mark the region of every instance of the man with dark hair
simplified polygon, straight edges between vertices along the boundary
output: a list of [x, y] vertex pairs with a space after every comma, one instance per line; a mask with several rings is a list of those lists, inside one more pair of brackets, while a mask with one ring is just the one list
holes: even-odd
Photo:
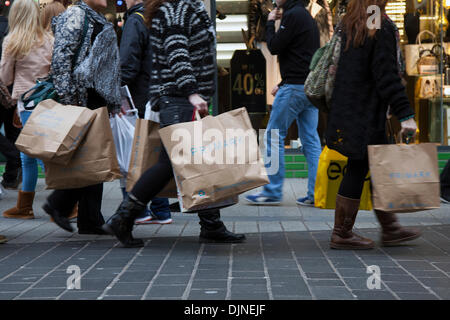
[[[311, 104], [304, 93], [304, 84], [309, 72], [309, 67], [312, 57], [320, 45], [319, 32], [317, 25], [301, 0], [276, 0], [277, 8], [269, 14], [266, 30], [267, 45], [271, 53], [278, 56], [282, 81], [273, 91], [275, 98], [265, 136], [265, 140], [267, 148], [267, 153], [271, 163], [266, 162], [268, 166], [273, 166], [274, 162], [278, 161], [279, 167], [277, 171], [269, 174], [270, 183], [264, 186], [261, 193], [246, 196], [246, 200], [256, 205], [271, 205], [280, 203], [283, 196], [283, 186], [285, 170], [284, 165], [284, 142], [289, 128], [293, 121], [297, 120], [299, 136], [303, 145], [303, 149], [308, 165], [308, 191], [305, 197], [297, 199], [298, 205], [314, 206], [314, 193], [316, 173], [321, 149], [321, 145], [317, 130], [318, 122], [318, 109]], [[275, 33], [275, 21], [281, 19], [280, 29]], [[272, 146], [274, 141], [278, 145]]]
[[[21, 165], [20, 154], [14, 144], [17, 138], [20, 133], [19, 129], [13, 126], [13, 116], [16, 111], [14, 107], [8, 106], [0, 105], [0, 127], [4, 125], [5, 136], [0, 133], [0, 151], [7, 159], [5, 170], [1, 184], [6, 189], [17, 189], [20, 182], [20, 173]], [[8, 19], [4, 14], [7, 8], [3, 1], [0, 4], [0, 55], [1, 57], [3, 39], [7, 32], [8, 26]]]

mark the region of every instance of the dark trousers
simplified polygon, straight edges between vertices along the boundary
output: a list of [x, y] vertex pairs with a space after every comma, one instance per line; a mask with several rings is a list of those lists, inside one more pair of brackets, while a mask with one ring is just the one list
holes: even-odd
[[345, 174], [341, 183], [338, 194], [345, 197], [353, 199], [360, 199], [362, 192], [366, 176], [369, 170], [369, 166], [367, 158], [361, 160], [349, 159], [348, 160]]
[[101, 208], [103, 191], [103, 183], [99, 184], [93, 185], [87, 187], [74, 189], [56, 190], [48, 197], [47, 201], [52, 208], [58, 211], [64, 216], [69, 216], [78, 201], [78, 217], [77, 219], [78, 229], [88, 229], [102, 226], [105, 222], [101, 212]]
[[[166, 150], [162, 144], [161, 146], [161, 151], [159, 159], [155, 165], [144, 172], [133, 188], [130, 193], [140, 202], [145, 205], [157, 195], [168, 183], [173, 176], [173, 172], [169, 157]], [[223, 223], [220, 219], [220, 209], [212, 209], [210, 210], [202, 210], [197, 213], [200, 219], [200, 225], [203, 230], [215, 230], [226, 229]]]
[[16, 140], [20, 133], [20, 129], [17, 128], [12, 125], [12, 121], [15, 110], [9, 109], [5, 109], [0, 105], [0, 128], [3, 123], [6, 137], [0, 133], [0, 152], [5, 156], [7, 160], [4, 174], [3, 175], [3, 179], [7, 182], [11, 182], [17, 179], [18, 171], [21, 166], [20, 154], [14, 144]]
[[[363, 159], [355, 159], [349, 158], [347, 164], [346, 171], [345, 173], [339, 189], [338, 194], [345, 197], [353, 199], [360, 199], [364, 185], [365, 179], [369, 170], [369, 166], [368, 157], [367, 152]], [[370, 145], [388, 144], [388, 139], [384, 131], [379, 131], [373, 135], [369, 142]]]

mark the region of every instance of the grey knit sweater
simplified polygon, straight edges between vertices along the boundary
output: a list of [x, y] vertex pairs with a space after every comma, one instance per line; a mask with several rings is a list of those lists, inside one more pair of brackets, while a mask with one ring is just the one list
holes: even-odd
[[150, 103], [155, 105], [159, 97], [163, 95], [187, 97], [192, 94], [197, 93], [207, 100], [212, 96], [215, 89], [214, 78], [215, 66], [214, 62], [215, 46], [215, 34], [210, 20], [203, 4], [200, 0], [175, 0], [163, 3], [153, 19], [150, 33], [153, 55], [150, 91]]

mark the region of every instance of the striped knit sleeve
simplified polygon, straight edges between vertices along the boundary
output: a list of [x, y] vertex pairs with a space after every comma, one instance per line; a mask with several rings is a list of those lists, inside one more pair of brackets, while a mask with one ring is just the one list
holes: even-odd
[[178, 89], [187, 96], [199, 92], [197, 81], [191, 61], [189, 51], [189, 27], [187, 19], [180, 18], [172, 20], [170, 24], [165, 28], [163, 36], [163, 44], [170, 70], [176, 82]]

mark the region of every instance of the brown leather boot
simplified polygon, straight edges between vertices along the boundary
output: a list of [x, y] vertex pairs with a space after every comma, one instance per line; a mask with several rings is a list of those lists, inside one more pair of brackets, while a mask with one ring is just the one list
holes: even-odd
[[331, 249], [345, 249], [349, 250], [362, 249], [369, 249], [374, 248], [375, 244], [372, 240], [362, 237], [352, 232], [352, 229], [354, 225], [359, 208], [360, 199], [352, 199], [338, 195], [336, 198], [335, 221], [334, 227], [331, 238], [330, 245]]
[[28, 219], [34, 219], [34, 214], [32, 206], [34, 200], [35, 192], [29, 192], [19, 191], [18, 193], [17, 206], [6, 211], [2, 214], [5, 218]]
[[413, 240], [421, 236], [422, 232], [416, 228], [406, 228], [401, 226], [398, 222], [396, 215], [392, 213], [376, 210], [374, 210], [377, 218], [382, 228], [382, 232], [381, 241], [384, 246], [389, 246], [396, 245], [402, 242]]

